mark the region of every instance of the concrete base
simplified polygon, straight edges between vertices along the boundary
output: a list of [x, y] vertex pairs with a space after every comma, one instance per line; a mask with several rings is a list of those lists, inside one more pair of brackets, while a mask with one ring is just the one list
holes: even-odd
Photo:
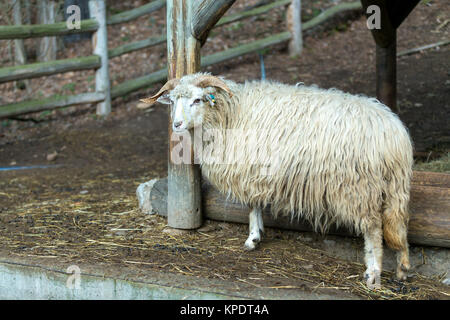
[[103, 265], [82, 265], [71, 268], [82, 271], [79, 275], [66, 273], [68, 265], [64, 267], [64, 263], [49, 262], [44, 259], [33, 259], [29, 262], [24, 262], [25, 258], [13, 258], [0, 255], [0, 299], [27, 300], [69, 300], [73, 299], [86, 300], [100, 299], [109, 300], [132, 300], [136, 299], [197, 300], [207, 299], [211, 300], [222, 299], [232, 300], [237, 299], [306, 299], [328, 299], [338, 300], [347, 299], [360, 299], [356, 296], [331, 289], [319, 289], [314, 292], [309, 292], [299, 289], [275, 289], [259, 288], [213, 279], [205, 279], [164, 272], [156, 272], [143, 269], [137, 271], [122, 267]]

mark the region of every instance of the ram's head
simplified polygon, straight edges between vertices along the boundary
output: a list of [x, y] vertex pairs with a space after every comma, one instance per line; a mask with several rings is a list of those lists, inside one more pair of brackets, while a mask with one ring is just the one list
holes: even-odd
[[173, 131], [180, 132], [194, 128], [202, 123], [206, 108], [215, 107], [216, 101], [215, 95], [219, 89], [226, 92], [231, 96], [232, 94], [230, 89], [222, 79], [208, 74], [195, 74], [185, 76], [180, 79], [174, 79], [170, 80], [154, 95], [146, 99], [140, 100], [150, 106], [156, 102], [173, 105], [171, 115]]

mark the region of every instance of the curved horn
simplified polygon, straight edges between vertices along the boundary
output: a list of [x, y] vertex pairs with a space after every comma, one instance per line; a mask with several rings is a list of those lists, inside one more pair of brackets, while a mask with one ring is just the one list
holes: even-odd
[[210, 86], [213, 87], [217, 87], [225, 91], [231, 96], [233, 95], [230, 89], [223, 80], [217, 77], [210, 75], [203, 75], [198, 78], [194, 83], [194, 85], [198, 87], [203, 88]]
[[180, 80], [176, 78], [169, 80], [156, 94], [148, 98], [142, 99], [139, 100], [141, 101], [148, 104], [150, 106], [156, 102], [158, 98], [166, 92], [171, 90], [173, 89], [179, 84]]

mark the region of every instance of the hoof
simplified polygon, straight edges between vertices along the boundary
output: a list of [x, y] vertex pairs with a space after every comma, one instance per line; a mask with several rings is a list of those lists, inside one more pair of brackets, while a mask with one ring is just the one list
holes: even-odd
[[381, 287], [381, 272], [378, 270], [366, 270], [364, 276], [366, 280], [366, 284], [369, 289], [371, 290], [380, 289]]
[[408, 279], [407, 278], [408, 274], [409, 266], [406, 266], [402, 264], [401, 266], [397, 268], [396, 275], [397, 280], [403, 281]]

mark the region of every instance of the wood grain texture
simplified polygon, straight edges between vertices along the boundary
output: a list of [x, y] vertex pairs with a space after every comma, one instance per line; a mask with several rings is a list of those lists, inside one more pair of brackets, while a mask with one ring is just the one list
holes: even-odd
[[202, 43], [204, 43], [210, 31], [213, 27], [236, 0], [205, 0], [201, 1], [194, 1], [193, 6], [192, 19], [190, 25], [192, 29], [192, 35]]
[[[172, 133], [172, 124], [169, 116], [169, 151], [168, 174], [168, 226], [180, 229], [195, 229], [202, 225], [201, 194], [200, 186], [201, 182], [201, 178], [199, 166], [192, 163], [175, 164], [171, 156], [176, 152], [174, 150], [180, 142], [178, 137]], [[168, 79], [180, 78], [184, 75], [194, 73], [200, 71], [200, 42], [192, 36], [190, 26], [192, 14], [192, 1], [184, 0], [167, 0], [167, 45], [168, 67]], [[192, 133], [189, 133], [192, 142]], [[193, 154], [191, 146], [190, 149], [191, 155]]]
[[[415, 171], [411, 190], [410, 213], [410, 219], [408, 236], [409, 242], [413, 244], [445, 247], [450, 248], [450, 174], [423, 172]], [[248, 223], [249, 208], [238, 203], [231, 202], [209, 184], [203, 182], [202, 189], [202, 204], [205, 218], [214, 220], [241, 223]], [[307, 222], [300, 219], [292, 221], [287, 217], [280, 217], [276, 220], [270, 215], [270, 211], [267, 207], [263, 213], [264, 224], [269, 227], [301, 231], [312, 231], [311, 225]], [[157, 180], [150, 194], [153, 209], [162, 216], [167, 216], [167, 178]], [[356, 236], [351, 231], [343, 228], [332, 228], [328, 233], [337, 235]]]

